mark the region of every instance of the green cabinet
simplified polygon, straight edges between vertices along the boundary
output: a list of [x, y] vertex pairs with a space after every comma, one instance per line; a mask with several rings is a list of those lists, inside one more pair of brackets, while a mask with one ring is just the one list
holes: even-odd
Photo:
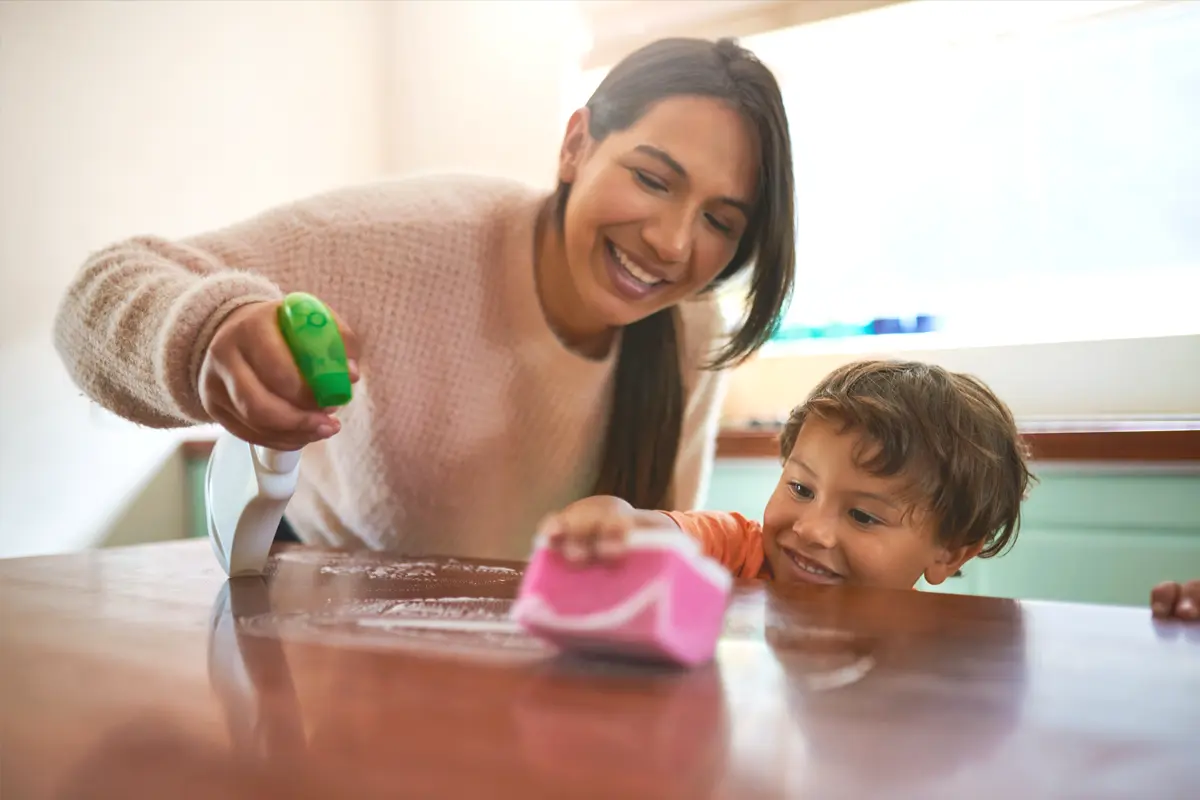
[[[1146, 606], [1151, 587], [1159, 581], [1200, 578], [1200, 465], [1184, 470], [1168, 470], [1151, 466], [1066, 466], [1043, 464], [1033, 466], [1040, 480], [1023, 507], [1021, 532], [1015, 544], [999, 558], [973, 560], [964, 567], [962, 575], [936, 587], [918, 584], [924, 590], [1015, 598]], [[739, 511], [758, 520], [779, 476], [779, 466], [771, 459], [721, 459], [716, 462], [705, 508]]]
[[186, 473], [188, 485], [189, 512], [189, 534], [194, 537], [207, 537], [207, 515], [205, 502], [205, 480], [208, 462], [208, 456], [189, 458], [186, 462]]

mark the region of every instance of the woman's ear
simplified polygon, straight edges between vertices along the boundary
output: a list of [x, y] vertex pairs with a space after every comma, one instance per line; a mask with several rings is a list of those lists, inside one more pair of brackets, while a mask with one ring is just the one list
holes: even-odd
[[924, 573], [925, 581], [931, 585], [938, 585], [942, 583], [949, 577], [954, 576], [965, 563], [979, 554], [985, 543], [981, 541], [973, 544], [956, 547], [942, 548], [934, 562], [927, 567]]
[[576, 110], [570, 117], [561, 147], [558, 174], [558, 182], [568, 184], [574, 182], [591, 140], [588, 131], [590, 111], [586, 107]]

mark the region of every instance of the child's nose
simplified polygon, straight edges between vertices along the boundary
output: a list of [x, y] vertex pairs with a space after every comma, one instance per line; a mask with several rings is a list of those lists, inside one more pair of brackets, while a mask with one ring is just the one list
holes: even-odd
[[837, 519], [830, 514], [823, 512], [819, 509], [813, 509], [808, 513], [801, 516], [793, 523], [793, 529], [802, 542], [812, 544], [826, 548], [832, 548], [836, 543], [836, 533]]

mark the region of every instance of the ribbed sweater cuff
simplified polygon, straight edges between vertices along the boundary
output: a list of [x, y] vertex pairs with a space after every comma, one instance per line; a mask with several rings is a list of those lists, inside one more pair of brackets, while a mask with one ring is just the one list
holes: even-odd
[[246, 272], [236, 272], [210, 276], [200, 281], [172, 304], [158, 345], [155, 360], [156, 377], [184, 417], [200, 423], [212, 422], [199, 401], [198, 378], [203, 359], [217, 327], [235, 310], [249, 303], [280, 300], [283, 295], [280, 289], [264, 278]]

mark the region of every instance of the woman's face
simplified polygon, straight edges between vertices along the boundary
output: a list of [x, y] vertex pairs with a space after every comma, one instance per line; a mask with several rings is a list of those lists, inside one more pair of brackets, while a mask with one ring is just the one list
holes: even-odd
[[576, 330], [597, 332], [635, 322], [702, 290], [731, 262], [748, 222], [755, 190], [759, 155], [753, 128], [743, 116], [723, 102], [711, 98], [682, 96], [661, 100], [628, 129], [615, 132], [596, 143], [587, 133], [588, 111], [577, 111], [570, 121], [560, 161], [559, 179], [572, 185], [565, 215], [564, 246], [569, 275], [564, 287], [578, 316], [570, 324]]

